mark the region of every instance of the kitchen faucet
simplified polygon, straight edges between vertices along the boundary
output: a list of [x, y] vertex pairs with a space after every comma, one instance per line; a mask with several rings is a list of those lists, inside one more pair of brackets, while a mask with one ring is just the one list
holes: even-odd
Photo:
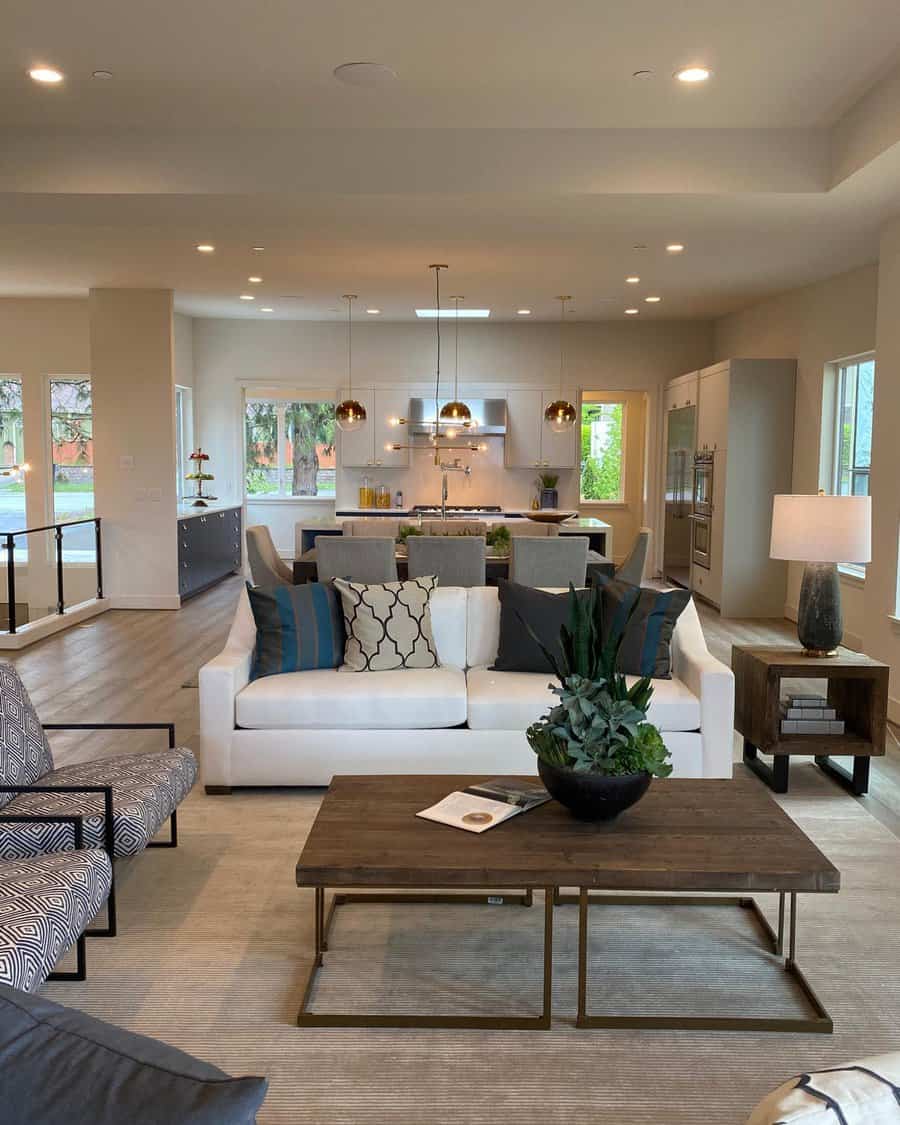
[[441, 509], [441, 515], [442, 521], [447, 519], [446, 510], [448, 494], [448, 473], [457, 471], [464, 473], [467, 477], [471, 475], [471, 466], [462, 464], [459, 458], [455, 458], [453, 462], [440, 462], [439, 466], [442, 472]]

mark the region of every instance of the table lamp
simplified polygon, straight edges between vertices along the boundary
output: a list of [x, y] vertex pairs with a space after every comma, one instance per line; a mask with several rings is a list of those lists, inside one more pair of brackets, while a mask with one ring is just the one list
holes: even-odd
[[832, 656], [842, 639], [843, 629], [838, 563], [868, 563], [871, 559], [871, 501], [869, 496], [837, 496], [821, 494], [815, 495], [774, 495], [770, 558], [805, 562], [798, 612], [798, 637], [809, 656]]

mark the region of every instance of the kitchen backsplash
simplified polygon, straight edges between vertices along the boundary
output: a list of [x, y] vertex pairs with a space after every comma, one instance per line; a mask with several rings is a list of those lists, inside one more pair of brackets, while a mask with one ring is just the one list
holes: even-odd
[[[488, 448], [485, 452], [473, 453], [464, 450], [442, 453], [443, 460], [451, 461], [458, 455], [463, 464], [471, 464], [472, 474], [467, 477], [461, 473], [448, 473], [448, 503], [461, 505], [494, 504], [506, 509], [527, 508], [536, 494], [537, 469], [509, 469], [505, 467], [503, 437], [485, 437]], [[339, 469], [337, 476], [337, 508], [358, 507], [358, 490], [365, 476], [373, 486], [384, 484], [390, 489], [392, 506], [397, 490], [403, 491], [404, 506], [441, 502], [441, 471], [434, 466], [432, 454], [426, 449], [410, 453], [410, 467], [402, 469]], [[578, 507], [578, 473], [573, 470], [559, 470], [559, 504], [564, 507]]]

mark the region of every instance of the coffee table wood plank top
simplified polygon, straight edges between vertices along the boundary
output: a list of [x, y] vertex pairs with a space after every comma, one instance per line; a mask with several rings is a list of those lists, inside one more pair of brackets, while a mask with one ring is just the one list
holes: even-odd
[[479, 888], [569, 886], [623, 891], [838, 892], [839, 872], [782, 810], [767, 791], [751, 780], [669, 779], [654, 782], [644, 799], [613, 822], [580, 822], [554, 800], [478, 835], [416, 818], [415, 813], [480, 779], [447, 775], [383, 776], [335, 776], [325, 797], [296, 867], [298, 886]]

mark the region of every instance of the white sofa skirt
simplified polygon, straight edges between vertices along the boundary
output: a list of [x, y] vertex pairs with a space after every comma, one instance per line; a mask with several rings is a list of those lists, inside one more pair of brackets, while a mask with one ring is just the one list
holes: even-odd
[[[468, 774], [487, 778], [502, 774], [534, 775], [537, 771], [536, 758], [522, 731], [454, 729], [430, 730], [234, 730], [231, 739], [229, 760], [220, 776], [204, 776], [206, 785], [247, 786], [326, 786], [337, 774]], [[674, 732], [663, 735], [672, 755], [673, 777], [703, 777], [702, 737], [698, 732]]]

